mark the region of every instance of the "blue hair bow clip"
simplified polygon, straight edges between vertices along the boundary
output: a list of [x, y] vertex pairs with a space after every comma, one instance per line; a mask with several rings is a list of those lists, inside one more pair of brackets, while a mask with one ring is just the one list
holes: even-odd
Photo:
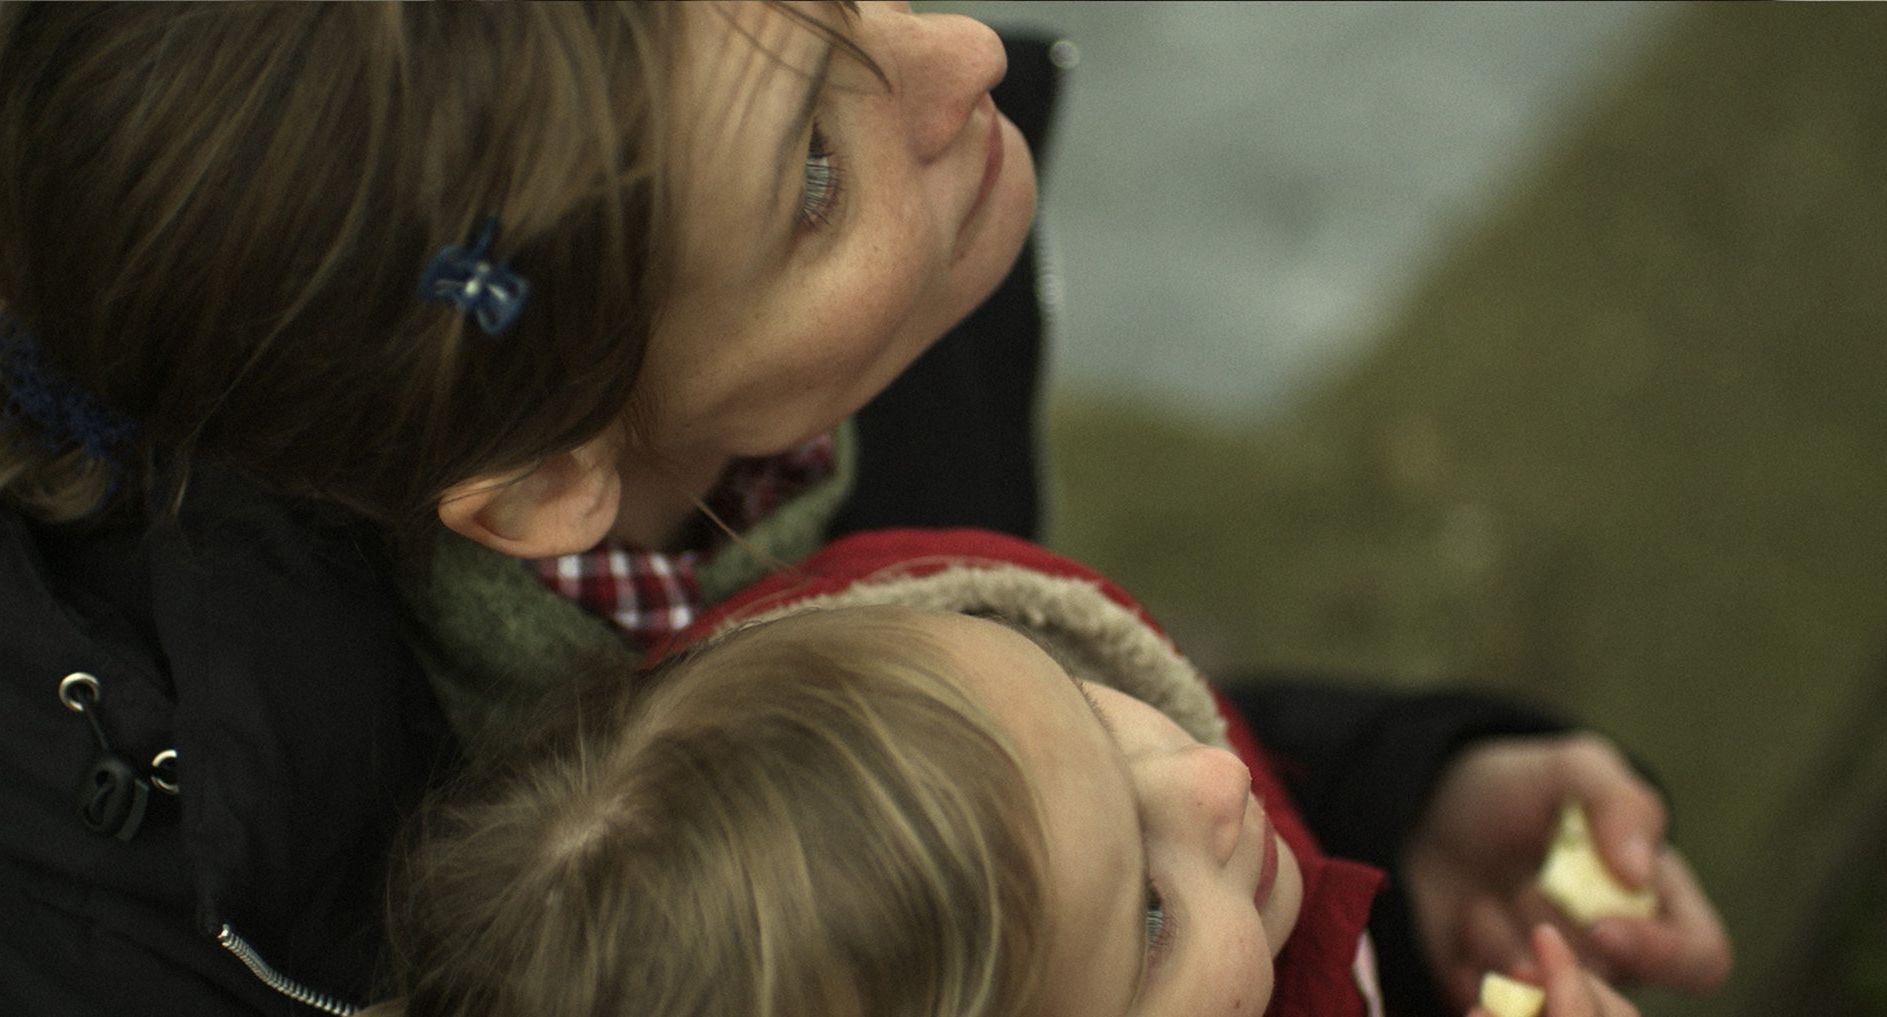
[[108, 408], [84, 390], [71, 383], [47, 361], [37, 338], [14, 319], [0, 314], [0, 374], [5, 381], [4, 416], [22, 418], [37, 427], [36, 443], [51, 450], [77, 446], [94, 460], [117, 467], [116, 453], [137, 435], [138, 424]]
[[496, 238], [497, 219], [487, 218], [470, 246], [446, 245], [435, 255], [423, 275], [419, 289], [421, 298], [448, 302], [471, 316], [488, 336], [499, 336], [509, 330], [520, 315], [531, 291], [528, 282], [504, 264], [492, 261], [491, 250]]

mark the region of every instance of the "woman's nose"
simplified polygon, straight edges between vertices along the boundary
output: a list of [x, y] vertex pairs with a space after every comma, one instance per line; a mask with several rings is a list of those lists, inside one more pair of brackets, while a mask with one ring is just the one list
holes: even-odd
[[971, 18], [959, 15], [926, 13], [901, 15], [886, 31], [895, 60], [893, 84], [905, 120], [912, 152], [920, 162], [931, 162], [950, 150], [962, 135], [971, 116], [984, 97], [1006, 74], [1006, 53], [994, 30]]
[[1249, 769], [1233, 752], [1209, 746], [1195, 745], [1144, 763], [1142, 778], [1151, 785], [1142, 791], [1150, 808], [1158, 810], [1175, 835], [1206, 850], [1218, 865], [1229, 863], [1242, 835], [1246, 810], [1251, 800], [1251, 779]]

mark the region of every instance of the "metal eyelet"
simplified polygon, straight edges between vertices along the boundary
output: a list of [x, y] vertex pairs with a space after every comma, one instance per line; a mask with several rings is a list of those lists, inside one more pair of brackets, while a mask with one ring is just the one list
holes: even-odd
[[149, 782], [158, 790], [174, 796], [180, 792], [175, 775], [175, 767], [178, 754], [175, 749], [166, 749], [157, 753], [151, 761]]
[[75, 672], [66, 676], [60, 683], [58, 692], [60, 701], [71, 711], [84, 714], [89, 705], [98, 703], [102, 697], [101, 685], [93, 675], [83, 672]]

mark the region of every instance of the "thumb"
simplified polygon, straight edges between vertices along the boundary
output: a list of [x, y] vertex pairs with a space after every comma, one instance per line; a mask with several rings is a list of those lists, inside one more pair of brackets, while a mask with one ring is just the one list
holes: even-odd
[[1595, 737], [1583, 739], [1568, 755], [1566, 776], [1573, 793], [1583, 801], [1597, 849], [1611, 871], [1633, 888], [1646, 887], [1653, 877], [1658, 850], [1665, 837], [1668, 815], [1661, 798], [1630, 766], [1611, 744]]

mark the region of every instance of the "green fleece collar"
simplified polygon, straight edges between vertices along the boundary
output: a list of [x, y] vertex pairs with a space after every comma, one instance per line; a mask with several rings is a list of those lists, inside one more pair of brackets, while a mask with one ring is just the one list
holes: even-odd
[[[492, 725], [514, 720], [537, 696], [578, 669], [613, 668], [630, 675], [638, 665], [642, 654], [625, 643], [614, 626], [543, 586], [523, 563], [453, 533], [440, 536], [426, 572], [403, 585], [413, 646], [456, 733], [468, 742]], [[704, 604], [714, 604], [778, 567], [801, 560], [821, 546], [829, 523], [853, 486], [856, 455], [854, 428], [849, 419], [834, 431], [834, 472], [785, 504], [695, 568]]]

